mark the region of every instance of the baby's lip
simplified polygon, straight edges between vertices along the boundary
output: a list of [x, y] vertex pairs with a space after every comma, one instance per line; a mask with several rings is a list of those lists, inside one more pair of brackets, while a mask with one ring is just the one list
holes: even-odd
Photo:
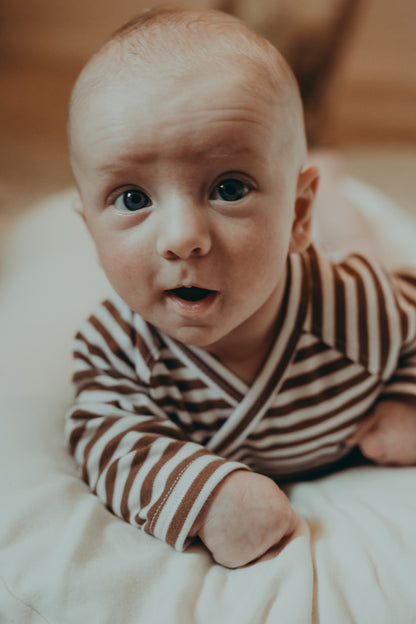
[[170, 294], [184, 301], [192, 302], [196, 302], [201, 301], [205, 299], [211, 295], [217, 292], [217, 291], [199, 286], [195, 285], [179, 285], [171, 289], [166, 290], [167, 294]]
[[166, 290], [165, 293], [169, 307], [182, 317], [194, 320], [203, 318], [211, 309], [217, 299], [218, 291], [195, 286], [186, 287], [182, 285], [172, 289]]

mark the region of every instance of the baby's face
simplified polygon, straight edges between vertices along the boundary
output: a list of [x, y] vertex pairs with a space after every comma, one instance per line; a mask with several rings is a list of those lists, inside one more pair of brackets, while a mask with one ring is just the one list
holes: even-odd
[[102, 266], [113, 287], [129, 306], [151, 323], [181, 342], [220, 351], [239, 339], [243, 340], [253, 331], [258, 331], [274, 319], [284, 283], [286, 259], [289, 250], [296, 251], [298, 244], [292, 233], [296, 226], [295, 203], [297, 199], [299, 167], [289, 147], [284, 115], [275, 96], [259, 97], [255, 87], [247, 90], [247, 76], [242, 72], [219, 71], [209, 76], [196, 74], [174, 80], [161, 70], [157, 80], [138, 74], [137, 70], [124, 74], [91, 92], [78, 108], [73, 126], [73, 162], [80, 193], [84, 218], [96, 245]]

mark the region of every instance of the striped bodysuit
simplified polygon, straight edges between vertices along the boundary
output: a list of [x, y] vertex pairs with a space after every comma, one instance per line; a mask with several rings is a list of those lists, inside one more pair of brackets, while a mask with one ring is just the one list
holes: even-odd
[[182, 345], [143, 320], [116, 295], [105, 301], [79, 330], [74, 342], [74, 380], [77, 397], [67, 417], [65, 437], [89, 487], [117, 515], [180, 550], [186, 546], [192, 524], [216, 485], [232, 471], [249, 468], [277, 479], [302, 473], [337, 462], [349, 452], [344, 443], [379, 398], [416, 400], [416, 269], [388, 275], [366, 258], [354, 254], [336, 265], [311, 247], [303, 254], [289, 255], [284, 298], [276, 319], [275, 341], [253, 384], [246, 384], [206, 350]]

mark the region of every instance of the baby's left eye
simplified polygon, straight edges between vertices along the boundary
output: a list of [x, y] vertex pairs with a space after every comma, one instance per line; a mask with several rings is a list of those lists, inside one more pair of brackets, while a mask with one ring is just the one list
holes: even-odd
[[247, 184], [242, 181], [238, 179], [232, 178], [222, 180], [219, 184], [217, 184], [212, 193], [211, 198], [217, 200], [219, 199], [228, 202], [232, 202], [237, 201], [241, 199], [250, 192], [251, 188]]

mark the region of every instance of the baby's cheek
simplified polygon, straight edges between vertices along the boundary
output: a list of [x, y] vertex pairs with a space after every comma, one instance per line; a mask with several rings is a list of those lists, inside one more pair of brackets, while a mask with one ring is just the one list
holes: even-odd
[[144, 271], [143, 260], [140, 256], [140, 250], [115, 238], [111, 238], [101, 243], [98, 251], [102, 266], [108, 277], [115, 281], [127, 281], [136, 277], [140, 268]]
[[116, 249], [104, 249], [99, 254], [99, 259], [101, 266], [105, 273], [107, 278], [114, 289], [123, 299], [127, 301], [127, 296], [134, 282], [134, 272], [131, 263], [127, 260], [125, 256]]

